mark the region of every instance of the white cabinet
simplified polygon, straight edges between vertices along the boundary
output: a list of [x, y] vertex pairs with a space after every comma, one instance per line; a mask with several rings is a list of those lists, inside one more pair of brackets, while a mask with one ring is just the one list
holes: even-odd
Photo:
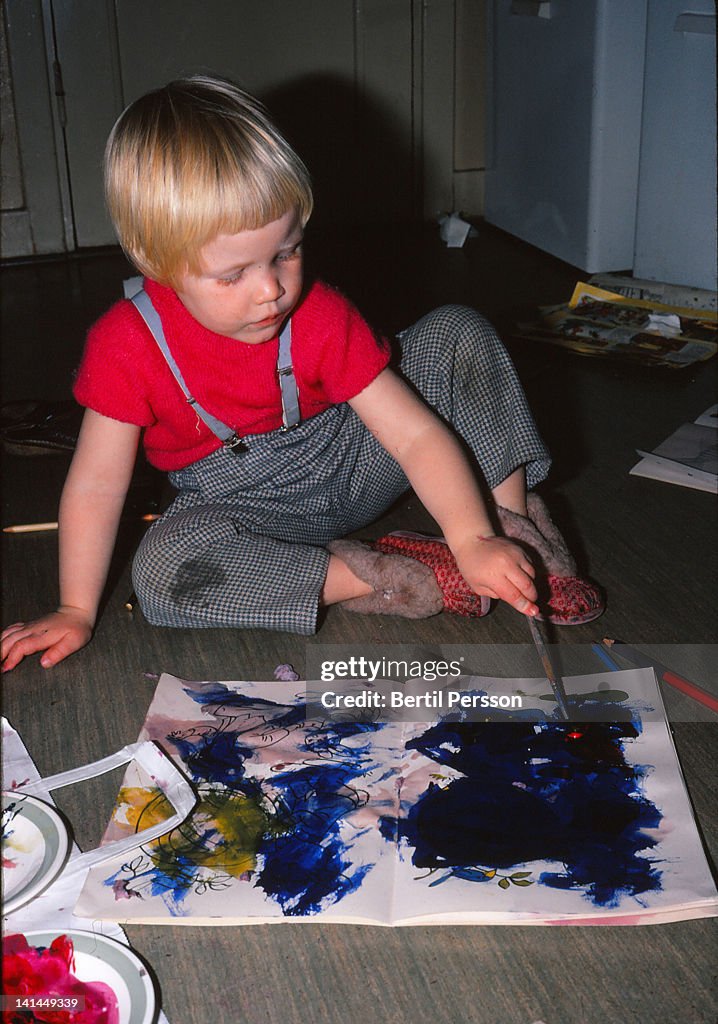
[[553, 0], [539, 4], [520, 0], [496, 0], [493, 4], [490, 128], [486, 182], [486, 220], [560, 258], [590, 272], [624, 269], [632, 267], [639, 159], [647, 0]]
[[716, 287], [716, 153], [715, 14], [711, 0], [493, 0], [489, 155], [486, 182], [486, 220], [587, 272], [630, 270], [638, 277], [712, 289]]
[[712, 290], [716, 289], [716, 78], [716, 16], [712, 0], [650, 0], [646, 55], [645, 82], [634, 265], [634, 276]]

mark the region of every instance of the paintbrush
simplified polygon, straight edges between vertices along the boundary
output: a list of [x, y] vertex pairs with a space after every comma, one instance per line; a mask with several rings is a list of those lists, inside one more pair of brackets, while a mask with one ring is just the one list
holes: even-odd
[[569, 719], [568, 701], [562, 677], [556, 672], [544, 642], [536, 620], [530, 616], [526, 616], [529, 624], [530, 633], [537, 652], [542, 663], [547, 679], [550, 684], [557, 702], [560, 712], [565, 719]]

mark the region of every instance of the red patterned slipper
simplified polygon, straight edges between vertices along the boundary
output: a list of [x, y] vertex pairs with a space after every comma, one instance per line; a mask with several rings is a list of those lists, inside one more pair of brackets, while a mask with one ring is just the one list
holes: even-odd
[[590, 622], [599, 617], [605, 609], [605, 601], [601, 591], [593, 582], [577, 575], [576, 564], [567, 547], [564, 539], [549, 514], [545, 504], [537, 494], [531, 493], [527, 496], [528, 518], [501, 507], [496, 508], [505, 535], [523, 545], [531, 557], [537, 570], [536, 586], [538, 591], [539, 619], [547, 620], [556, 625], [578, 625]]
[[430, 537], [416, 533], [399, 531], [387, 535], [369, 544], [374, 550], [387, 554], [399, 554], [423, 563], [433, 571], [442, 594], [444, 603], [444, 610], [467, 617], [481, 617], [489, 613], [491, 601], [488, 597], [476, 594], [464, 579], [446, 542], [441, 538]]
[[371, 593], [341, 601], [339, 605], [349, 611], [364, 614], [398, 615], [405, 618], [420, 619], [437, 614], [443, 610], [443, 596], [434, 574], [429, 567], [416, 560], [392, 553], [387, 555], [373, 549], [371, 545], [356, 540], [338, 539], [327, 544], [327, 550], [343, 561], [356, 577], [372, 586]]
[[599, 588], [589, 580], [576, 576], [563, 577], [548, 575], [546, 579], [548, 594], [547, 600], [543, 602], [539, 599], [539, 604], [547, 614], [540, 614], [536, 617], [541, 620], [546, 619], [556, 625], [578, 625], [588, 623], [599, 617], [605, 609], [605, 603]]

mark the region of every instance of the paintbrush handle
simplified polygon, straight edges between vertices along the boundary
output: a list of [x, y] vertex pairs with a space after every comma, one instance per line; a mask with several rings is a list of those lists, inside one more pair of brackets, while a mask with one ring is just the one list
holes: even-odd
[[527, 616], [530, 632], [536, 649], [543, 666], [547, 679], [550, 684], [560, 710], [565, 719], [570, 719], [568, 701], [562, 678], [556, 673], [545, 645], [537, 623], [534, 618]]

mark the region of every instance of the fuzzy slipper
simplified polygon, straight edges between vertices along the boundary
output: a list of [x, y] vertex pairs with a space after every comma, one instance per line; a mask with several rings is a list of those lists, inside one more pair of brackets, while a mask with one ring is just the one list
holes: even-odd
[[416, 533], [398, 531], [387, 535], [372, 543], [371, 548], [387, 555], [403, 555], [430, 568], [441, 592], [444, 610], [468, 617], [481, 618], [489, 612], [491, 603], [488, 597], [476, 594], [464, 579], [445, 540]]
[[605, 602], [600, 590], [594, 583], [578, 575], [576, 564], [567, 547], [564, 539], [553, 521], [542, 499], [532, 491], [527, 497], [528, 518], [498, 506], [497, 512], [504, 534], [524, 546], [531, 556], [538, 573], [536, 583], [539, 594], [540, 619], [546, 619], [556, 625], [575, 625], [587, 623], [599, 617], [605, 609]]
[[374, 587], [373, 593], [340, 602], [341, 606], [350, 611], [365, 614], [387, 614], [413, 619], [427, 618], [440, 612], [444, 605], [441, 590], [431, 569], [417, 561], [396, 555], [383, 555], [368, 545], [354, 540], [337, 540], [329, 543], [327, 549], [341, 559], [355, 576]]

